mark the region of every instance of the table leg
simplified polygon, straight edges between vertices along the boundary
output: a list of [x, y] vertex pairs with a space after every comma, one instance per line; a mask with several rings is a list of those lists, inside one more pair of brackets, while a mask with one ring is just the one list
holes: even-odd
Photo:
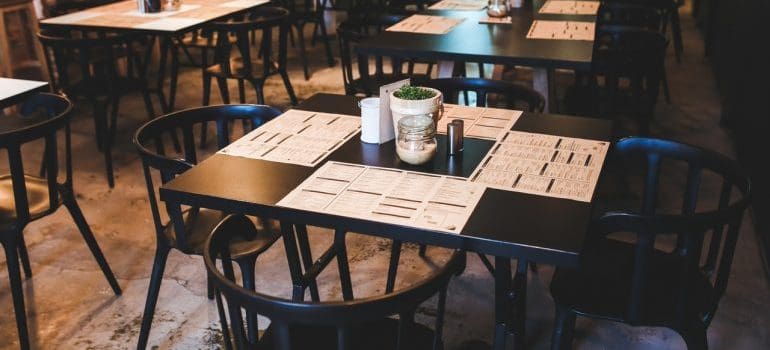
[[545, 99], [545, 108], [544, 112], [547, 113], [555, 112], [558, 110], [557, 105], [557, 100], [555, 97], [554, 88], [556, 87], [552, 83], [553, 69], [545, 68], [533, 68], [533, 89], [542, 94]]
[[282, 221], [280, 225], [288, 264], [293, 286], [292, 295], [292, 300], [297, 301], [302, 301], [304, 298], [304, 293], [305, 287], [303, 281], [303, 275], [300, 263], [300, 259], [297, 248], [294, 229], [293, 225]]
[[179, 50], [177, 46], [174, 42], [172, 37], [170, 41], [171, 59], [170, 86], [169, 84], [169, 98], [167, 107], [170, 113], [174, 111], [177, 85], [179, 70]]
[[495, 257], [495, 326], [493, 350], [506, 350], [506, 345], [507, 335], [511, 326], [510, 319], [510, 313], [511, 309], [510, 305], [509, 290], [512, 282], [510, 260], [503, 257]]
[[163, 92], [165, 80], [165, 73], [167, 61], [168, 51], [171, 45], [169, 36], [163, 36], [160, 42], [160, 58], [158, 72], [156, 91], [158, 95], [161, 107], [163, 113], [166, 114], [170, 112], [170, 110]]
[[[310, 247], [307, 231], [307, 227], [304, 225], [295, 225], [296, 238], [299, 246], [299, 250], [301, 255], [305, 273], [306, 273], [312, 269], [313, 263], [312, 253]], [[320, 299], [316, 280], [315, 277], [310, 281], [309, 287], [312, 300], [318, 302]]]
[[517, 270], [513, 280], [513, 284], [511, 294], [513, 311], [512, 318], [512, 330], [514, 334], [514, 343], [515, 349], [525, 349], [526, 331], [525, 325], [526, 321], [526, 302], [528, 263], [526, 260], [520, 259], [517, 264]]
[[440, 78], [451, 78], [453, 74], [455, 63], [454, 61], [439, 61], [438, 64], [438, 68], [437, 77]]

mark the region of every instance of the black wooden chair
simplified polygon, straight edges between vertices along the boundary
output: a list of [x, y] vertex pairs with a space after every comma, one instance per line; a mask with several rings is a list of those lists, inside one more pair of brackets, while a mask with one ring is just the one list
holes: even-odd
[[[500, 106], [511, 109], [521, 109], [533, 112], [538, 112], [542, 113], [545, 105], [545, 99], [541, 94], [531, 88], [513, 82], [507, 81], [478, 78], [444, 78], [425, 81], [421, 85], [434, 88], [442, 92], [443, 102], [457, 104], [461, 93], [474, 92], [476, 95], [476, 105], [480, 107], [496, 107]], [[522, 108], [522, 102], [526, 108]]]
[[[206, 244], [204, 258], [209, 275], [215, 285], [226, 347], [231, 348], [230, 333], [236, 349], [373, 349], [442, 349], [442, 331], [447, 287], [460, 259], [456, 253], [447, 263], [439, 267], [429, 276], [406, 288], [380, 295], [357, 299], [343, 291], [351, 289], [348, 263], [344, 242], [334, 254], [341, 260], [339, 265], [343, 295], [343, 301], [305, 302], [300, 299], [288, 300], [253, 291], [238, 285], [234, 275], [229, 248], [230, 242], [250, 239], [238, 233], [248, 230], [238, 226], [251, 223], [232, 216], [215, 230]], [[435, 331], [414, 322], [414, 315], [420, 305], [437, 293], [439, 294]], [[248, 339], [243, 324], [243, 309], [248, 313], [257, 313], [270, 319], [271, 323], [261, 339]], [[228, 313], [225, 312], [219, 293], [225, 297]], [[215, 262], [220, 257], [223, 269], [218, 268]], [[389, 316], [398, 315], [398, 320]]]
[[302, 61], [305, 78], [307, 81], [310, 76], [304, 34], [304, 29], [307, 24], [313, 24], [314, 26], [312, 43], [315, 43], [317, 37], [319, 37], [325, 47], [327, 63], [329, 67], [333, 67], [335, 63], [331, 47], [330, 40], [328, 36], [324, 19], [324, 12], [327, 4], [327, 0], [280, 0], [277, 3], [286, 8], [290, 14], [290, 22], [292, 27], [296, 29], [298, 46], [300, 51], [300, 58]]
[[[125, 93], [140, 92], [143, 98], [148, 119], [154, 118], [155, 114], [150, 97], [148, 84], [146, 80], [148, 49], [144, 53], [137, 47], [147, 43], [145, 37], [131, 34], [101, 34], [90, 37], [88, 33], [74, 31], [60, 32], [47, 31], [38, 33], [38, 37], [44, 48], [53, 90], [73, 98], [84, 98], [92, 105], [95, 127], [95, 133], [98, 147], [104, 153], [107, 179], [110, 187], [114, 187], [114, 180], [112, 156], [112, 145], [115, 139], [120, 99]], [[125, 74], [121, 73], [119, 62], [124, 59], [126, 66]]]
[[[30, 349], [19, 264], [20, 258], [27, 278], [32, 276], [30, 263], [22, 232], [29, 223], [54, 213], [62, 204], [67, 208], [115, 294], [120, 296], [121, 290], [97, 242], [76, 201], [72, 181], [72, 169], [70, 129], [69, 123], [73, 104], [65, 97], [47, 93], [40, 93], [28, 97], [20, 107], [20, 116], [3, 116], [0, 120], [0, 148], [7, 152], [10, 174], [0, 175], [0, 198], [5, 198], [0, 203], [0, 241], [5, 251], [21, 349]], [[26, 174], [22, 157], [21, 147], [31, 142], [44, 140], [43, 161], [45, 165], [45, 178]], [[57, 134], [63, 128], [65, 136], [65, 168], [64, 181], [60, 182]]]
[[[599, 27], [607, 25], [636, 27], [653, 31], [659, 31], [662, 25], [662, 19], [665, 14], [665, 12], [656, 7], [629, 3], [603, 2], [598, 9], [596, 24]], [[663, 92], [667, 102], [670, 103], [671, 99], [667, 79], [665, 64], [661, 68], [663, 72], [661, 76]], [[668, 40], [665, 45], [668, 46]]]
[[[243, 121], [244, 133], [263, 124], [282, 113], [278, 110], [269, 106], [249, 105], [223, 105], [197, 108], [177, 112], [158, 118], [142, 126], [135, 134], [134, 143], [141, 157], [157, 239], [156, 251], [138, 344], [138, 348], [143, 350], [146, 346], [167, 258], [172, 248], [191, 255], [202, 255], [204, 243], [211, 231], [225, 216], [222, 212], [196, 208], [189, 208], [184, 214], [185, 225], [188, 231], [180, 234], [174, 230], [173, 223], [164, 222], [156, 194], [157, 188], [194, 166], [199, 160], [194, 141], [194, 126], [212, 122], [216, 124], [217, 144], [220, 149], [229, 144], [236, 121]], [[249, 242], [233, 243], [231, 248], [233, 257], [240, 265], [245, 286], [254, 289], [254, 265], [259, 254], [268, 249], [280, 236], [267, 220], [263, 220], [264, 230]], [[182, 134], [183, 154], [174, 154], [174, 149], [163, 142], [171, 132]], [[160, 183], [155, 182], [153, 173], [160, 173]], [[209, 297], [213, 299], [213, 290], [209, 283]]]
[[597, 27], [590, 75], [584, 85], [579, 85], [569, 91], [565, 100], [569, 113], [607, 118], [616, 118], [624, 115], [634, 118], [639, 125], [639, 133], [647, 136], [652, 121], [663, 74], [664, 54], [666, 44], [663, 36], [657, 32], [636, 27], [607, 25]]
[[[670, 141], [644, 138], [625, 138], [616, 143], [615, 154], [626, 160], [637, 160], [647, 165], [640, 210], [607, 212], [591, 228], [579, 270], [557, 268], [551, 284], [551, 290], [557, 309], [552, 342], [552, 349], [570, 348], [576, 315], [622, 322], [635, 326], [669, 327], [681, 335], [690, 349], [707, 349], [706, 330], [714, 315], [721, 297], [725, 291], [743, 215], [751, 197], [749, 179], [734, 161], [714, 152]], [[662, 165], [680, 170], [686, 175], [681, 213], [673, 213], [661, 207], [659, 183]], [[719, 185], [719, 199], [712, 203], [701, 196], [701, 183]]]
[[[268, 77], [277, 73], [281, 76], [292, 104], [296, 104], [297, 100], [292, 87], [286, 70], [287, 38], [289, 27], [289, 14], [287, 10], [276, 7], [259, 7], [247, 13], [244, 17], [221, 22], [213, 22], [206, 27], [216, 36], [217, 41], [213, 65], [209, 65], [204, 60], [203, 83], [203, 105], [209, 105], [211, 79], [216, 77], [220, 90], [222, 99], [225, 104], [230, 103], [229, 95], [227, 87], [227, 79], [236, 79], [238, 83], [240, 103], [245, 103], [244, 81], [252, 84], [256, 91], [258, 104], [264, 104], [263, 86]], [[258, 68], [258, 64], [252, 60], [250, 40], [250, 34], [255, 31], [262, 32], [262, 37], [260, 49], [261, 69]], [[278, 45], [277, 60], [273, 60], [272, 34], [274, 30], [278, 30]], [[233, 45], [239, 55], [233, 57]], [[231, 36], [235, 36], [235, 44], [232, 43]]]
[[615, 3], [639, 5], [656, 9], [661, 13], [661, 21], [656, 30], [665, 36], [668, 30], [669, 23], [671, 26], [671, 33], [674, 44], [675, 54], [677, 62], [681, 62], [681, 58], [683, 51], [683, 44], [679, 14], [679, 7], [684, 6], [684, 0], [606, 0], [602, 3]]
[[[418, 84], [429, 79], [433, 68], [433, 63], [428, 61], [403, 60], [395, 57], [355, 55], [352, 48], [359, 42], [370, 36], [374, 35], [405, 18], [403, 14], [378, 14], [364, 13], [340, 24], [337, 30], [340, 47], [340, 55], [342, 64], [343, 80], [346, 94], [352, 96], [360, 94], [367, 96], [378, 95], [380, 86], [400, 80], [411, 78], [413, 84]], [[414, 70], [418, 64], [423, 64], [427, 66], [425, 72], [418, 73]], [[368, 66], [373, 63], [375, 72], [370, 72]]]

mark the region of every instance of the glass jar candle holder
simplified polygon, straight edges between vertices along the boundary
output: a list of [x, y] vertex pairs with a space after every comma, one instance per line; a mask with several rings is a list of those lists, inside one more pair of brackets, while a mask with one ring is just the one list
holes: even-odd
[[398, 122], [398, 134], [396, 142], [396, 152], [400, 159], [405, 162], [414, 165], [424, 164], [432, 159], [436, 153], [437, 145], [435, 134], [435, 125], [431, 114], [427, 114], [402, 117]]
[[508, 0], [489, 0], [487, 9], [487, 13], [489, 17], [504, 17], [508, 15]]

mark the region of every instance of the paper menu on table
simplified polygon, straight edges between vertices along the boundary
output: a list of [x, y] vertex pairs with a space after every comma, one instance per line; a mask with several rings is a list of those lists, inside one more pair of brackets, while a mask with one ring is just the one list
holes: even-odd
[[510, 131], [493, 146], [470, 177], [471, 181], [498, 189], [587, 202], [591, 201], [609, 146], [608, 142], [515, 131]]
[[558, 14], [581, 15], [596, 15], [598, 11], [600, 3], [599, 1], [576, 1], [554, 0], [549, 0], [540, 8], [539, 13], [548, 14]]
[[361, 127], [360, 118], [352, 116], [297, 110], [289, 110], [249, 133], [222, 149], [217, 153], [235, 156], [308, 166], [312, 167], [317, 165], [331, 153], [352, 137], [357, 134]]
[[560, 21], [534, 20], [526, 37], [530, 39], [572, 40], [593, 41], [595, 34], [595, 22], [571, 21]]
[[434, 10], [450, 10], [471, 11], [475, 11], [480, 10], [486, 8], [487, 4], [487, 0], [442, 0], [430, 6], [429, 9]]
[[386, 168], [375, 167], [330, 161], [324, 164], [307, 179], [279, 202], [278, 206], [331, 214], [452, 233], [460, 233], [484, 192], [485, 186], [470, 182], [466, 179]]
[[463, 18], [453, 18], [440, 16], [424, 15], [413, 15], [385, 29], [388, 31], [407, 32], [425, 34], [445, 34], [449, 32], [464, 20]]
[[447, 130], [447, 124], [452, 122], [455, 118], [464, 120], [464, 136], [476, 138], [496, 140], [510, 130], [521, 115], [522, 111], [504, 109], [466, 106], [450, 104], [444, 104], [444, 111], [441, 118], [437, 123], [437, 132], [441, 134], [446, 134]]

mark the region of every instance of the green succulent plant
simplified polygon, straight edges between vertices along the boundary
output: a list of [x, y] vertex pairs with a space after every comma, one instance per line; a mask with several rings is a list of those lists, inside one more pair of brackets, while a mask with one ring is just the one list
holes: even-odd
[[428, 99], [432, 98], [436, 96], [436, 92], [425, 88], [412, 86], [403, 86], [394, 92], [394, 96], [401, 99], [408, 100], [421, 100]]

